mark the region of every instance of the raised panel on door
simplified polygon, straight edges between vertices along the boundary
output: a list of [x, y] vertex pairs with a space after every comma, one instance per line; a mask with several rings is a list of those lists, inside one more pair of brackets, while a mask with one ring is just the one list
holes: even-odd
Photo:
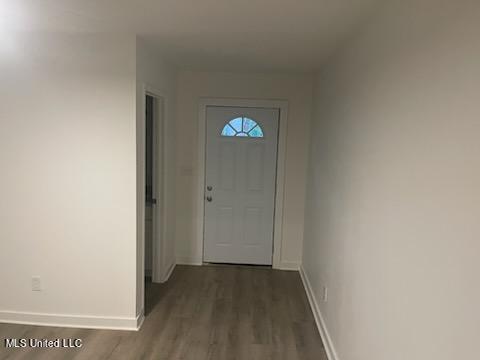
[[264, 162], [265, 158], [265, 144], [261, 143], [253, 144], [247, 147], [247, 156], [245, 169], [246, 183], [246, 191], [252, 191], [257, 192], [263, 190], [264, 182], [264, 172], [265, 166]]
[[217, 190], [231, 191], [235, 190], [236, 168], [236, 149], [235, 144], [230, 143], [226, 142], [220, 142], [218, 145], [218, 169], [217, 173], [218, 179], [218, 186]]
[[216, 229], [215, 238], [217, 242], [216, 245], [219, 246], [232, 246], [233, 242], [234, 227], [234, 215], [232, 207], [224, 206], [216, 206]]
[[244, 210], [244, 219], [243, 226], [244, 230], [243, 235], [243, 245], [253, 247], [257, 247], [261, 244], [262, 236], [263, 208], [253, 207], [246, 207]]

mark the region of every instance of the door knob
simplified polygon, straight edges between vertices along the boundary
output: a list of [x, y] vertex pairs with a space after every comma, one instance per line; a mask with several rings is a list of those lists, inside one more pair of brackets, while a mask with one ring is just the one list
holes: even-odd
[[207, 186], [207, 190], [210, 191], [212, 191], [213, 187], [211, 186]]
[[209, 203], [210, 202], [212, 201], [212, 197], [211, 196], [207, 196], [206, 199]]

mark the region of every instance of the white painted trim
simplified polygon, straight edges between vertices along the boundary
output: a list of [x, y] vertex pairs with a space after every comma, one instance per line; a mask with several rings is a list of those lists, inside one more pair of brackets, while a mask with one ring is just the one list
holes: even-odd
[[[159, 118], [161, 122], [160, 127], [161, 138], [157, 140], [157, 145], [156, 150], [161, 152], [161, 156], [158, 160], [155, 156], [153, 161], [156, 161], [156, 173], [160, 175], [160, 179], [156, 178], [156, 183], [161, 182], [162, 188], [156, 190], [160, 196], [160, 200], [156, 206], [161, 212], [162, 217], [161, 232], [160, 238], [154, 238], [152, 245], [153, 258], [152, 261], [152, 282], [157, 283], [162, 282], [164, 269], [165, 257], [164, 259], [165, 249], [166, 229], [165, 225], [166, 221], [166, 212], [165, 195], [167, 191], [166, 186], [166, 181], [164, 168], [166, 161], [166, 141], [167, 135], [165, 131], [168, 111], [170, 104], [168, 95], [161, 91], [143, 82], [143, 109], [142, 109], [144, 125], [146, 121], [145, 117], [146, 109], [145, 96], [149, 95], [162, 102], [162, 112]], [[145, 247], [145, 236], [143, 233], [143, 254]], [[157, 221], [154, 221], [154, 235], [158, 234], [155, 228]], [[145, 267], [145, 263], [143, 259], [143, 268]], [[145, 208], [145, 203], [143, 200], [143, 205]], [[145, 149], [145, 140], [143, 146]]]
[[[170, 104], [170, 98], [166, 93], [146, 83], [141, 83], [142, 91], [142, 99], [141, 106], [142, 116], [140, 117], [142, 134], [137, 135], [137, 141], [141, 141], [137, 146], [137, 150], [144, 161], [141, 161], [144, 165], [141, 171], [145, 172], [145, 147], [146, 141], [145, 137], [146, 119], [146, 95], [152, 96], [163, 102], [161, 118], [161, 130], [160, 147], [157, 146], [157, 151], [161, 148], [161, 158], [156, 159], [157, 165], [156, 173], [162, 175], [160, 179], [156, 178], [156, 182], [161, 181], [162, 189], [162, 195], [166, 194], [166, 178], [163, 170], [167, 155], [165, 149], [167, 136], [165, 131], [168, 111]], [[137, 251], [140, 250], [140, 258], [136, 260], [141, 262], [140, 293], [140, 298], [141, 308], [143, 309], [145, 305], [145, 207], [145, 174], [142, 175], [143, 183], [143, 189], [139, 208], [137, 210], [137, 215], [141, 211], [141, 221], [143, 225], [143, 232], [139, 243], [137, 243]], [[152, 282], [161, 282], [164, 274], [163, 264], [167, 261], [164, 258], [165, 241], [166, 237], [165, 226], [161, 226], [162, 235], [158, 238], [154, 236], [154, 240], [152, 243], [152, 251], [153, 255], [152, 264]], [[159, 204], [157, 204], [157, 208], [162, 207], [162, 221], [164, 225], [166, 221], [166, 210], [165, 198], [163, 195]], [[154, 218], [154, 224], [159, 221]], [[138, 157], [137, 159], [137, 172], [138, 170]], [[154, 234], [157, 234], [155, 227]], [[160, 168], [158, 166], [160, 161]], [[142, 317], [145, 315], [138, 315]]]
[[190, 256], [177, 256], [176, 261], [177, 265], [190, 265], [201, 266], [203, 263], [201, 257], [200, 259], [196, 257]]
[[141, 313], [137, 316], [136, 321], [136, 331], [139, 331], [143, 324], [145, 319], [144, 309], [142, 309]]
[[176, 264], [176, 262], [173, 262], [169, 267], [166, 272], [162, 280], [162, 283], [167, 282], [169, 279], [175, 268]]
[[140, 329], [144, 319], [143, 311], [135, 318], [109, 317], [94, 316], [70, 315], [19, 312], [13, 311], [0, 311], [0, 323], [9, 323], [30, 325], [62, 327], [100, 329], [125, 330], [136, 331]]
[[279, 270], [298, 271], [299, 271], [300, 267], [300, 263], [296, 262], [285, 261], [281, 261], [278, 267]]
[[311, 307], [315, 320], [318, 329], [322, 339], [327, 356], [329, 360], [340, 360], [336, 351], [330, 335], [319, 306], [316, 298], [307, 275], [303, 266], [300, 266], [300, 275]]
[[203, 261], [204, 221], [204, 199], [205, 177], [206, 122], [206, 112], [207, 106], [226, 106], [237, 107], [270, 108], [279, 109], [279, 128], [277, 158], [276, 181], [275, 206], [274, 228], [273, 251], [272, 267], [276, 269], [281, 269], [282, 247], [283, 239], [282, 235], [283, 225], [283, 209], [285, 185], [285, 169], [287, 128], [288, 116], [288, 101], [284, 100], [237, 99], [223, 98], [201, 98], [199, 104], [198, 151], [197, 192], [197, 214], [196, 237], [195, 242], [196, 246], [195, 265], [200, 265]]

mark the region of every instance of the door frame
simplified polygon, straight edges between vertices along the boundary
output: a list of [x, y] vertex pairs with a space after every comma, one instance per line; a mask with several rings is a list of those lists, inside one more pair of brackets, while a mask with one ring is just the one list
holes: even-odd
[[195, 264], [200, 266], [203, 262], [205, 209], [204, 208], [206, 165], [206, 126], [207, 116], [206, 112], [208, 106], [229, 107], [264, 108], [275, 109], [279, 109], [279, 124], [275, 192], [273, 243], [272, 268], [277, 269], [281, 268], [283, 220], [285, 183], [286, 137], [287, 139], [288, 105], [288, 101], [284, 100], [247, 99], [231, 98], [201, 98], [199, 102], [198, 115], [199, 120], [198, 137], [198, 159], [197, 194], [197, 213], [196, 238], [195, 242], [197, 247], [196, 252], [197, 254]]
[[166, 235], [165, 229], [166, 219], [165, 203], [166, 183], [164, 167], [166, 159], [166, 138], [165, 125], [167, 110], [169, 105], [168, 98], [164, 93], [147, 84], [143, 84], [142, 99], [142, 103], [143, 135], [142, 133], [143, 142], [142, 146], [143, 152], [142, 156], [143, 158], [143, 194], [142, 201], [143, 211], [142, 222], [143, 226], [142, 243], [142, 284], [142, 297], [144, 291], [145, 261], [145, 195], [144, 197], [146, 182], [145, 175], [145, 147], [146, 143], [145, 139], [146, 119], [146, 97], [147, 95], [162, 103], [160, 112], [156, 111], [155, 116], [154, 128], [156, 133], [155, 151], [153, 155], [153, 159], [155, 166], [154, 183], [155, 195], [157, 199], [154, 221], [154, 228], [152, 242], [152, 282], [157, 283], [165, 282], [168, 278], [165, 273], [165, 250], [164, 252]]

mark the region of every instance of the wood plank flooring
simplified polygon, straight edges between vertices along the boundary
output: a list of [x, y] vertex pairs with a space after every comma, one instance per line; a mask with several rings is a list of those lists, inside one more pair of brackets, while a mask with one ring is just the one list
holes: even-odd
[[[259, 267], [225, 266], [177, 266], [168, 283], [164, 284], [147, 283], [146, 298], [146, 319], [140, 331], [120, 331], [77, 329], [6, 324], [0, 324], [0, 360], [27, 359], [94, 359], [217, 360], [304, 360], [327, 360], [325, 353], [298, 273]], [[82, 338], [84, 346], [79, 349], [7, 349], [4, 345], [4, 338], [37, 338], [41, 339], [72, 338]]]

